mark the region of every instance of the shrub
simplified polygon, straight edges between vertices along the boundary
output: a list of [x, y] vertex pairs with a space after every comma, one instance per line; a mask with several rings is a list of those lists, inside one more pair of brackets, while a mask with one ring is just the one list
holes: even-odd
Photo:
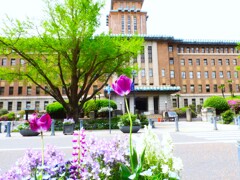
[[137, 117], [140, 121], [141, 122], [141, 126], [144, 127], [144, 125], [148, 125], [148, 120], [146, 115], [142, 114], [138, 114]]
[[212, 107], [216, 109], [216, 113], [219, 114], [220, 114], [225, 111], [229, 109], [230, 108], [227, 102], [223, 97], [217, 96], [213, 96], [208, 98], [204, 101], [203, 107]]
[[234, 112], [230, 109], [226, 111], [221, 114], [223, 121], [224, 124], [229, 124], [233, 121], [234, 117]]
[[4, 115], [8, 113], [8, 110], [4, 109], [0, 109], [0, 116]]
[[10, 112], [10, 113], [5, 114], [0, 117], [0, 121], [10, 121], [15, 119], [15, 113], [14, 112]]
[[58, 102], [53, 102], [55, 103], [48, 104], [46, 108], [47, 113], [49, 113], [51, 117], [51, 118], [62, 119], [66, 118], [66, 114], [65, 110], [62, 105]]
[[194, 105], [189, 105], [190, 110], [191, 110], [192, 115], [193, 119], [195, 117], [197, 117], [196, 106]]
[[186, 118], [186, 111], [188, 108], [189, 107], [184, 107], [182, 108], [177, 108], [174, 110], [178, 115], [179, 118]]
[[[87, 115], [88, 115], [90, 111], [97, 111], [104, 107], [108, 107], [109, 105], [109, 100], [107, 99], [103, 99], [93, 100], [94, 99], [90, 100], [84, 103], [83, 110], [84, 108], [84, 114]], [[110, 107], [113, 109], [117, 109], [117, 105], [116, 105], [115, 101], [111, 100], [110, 101]]]
[[[120, 121], [118, 123], [119, 128], [121, 126], [130, 126], [130, 121], [128, 113], [125, 114], [124, 113], [121, 117], [120, 115]], [[134, 126], [138, 126], [141, 125], [140, 121], [141, 120], [137, 119], [137, 115], [131, 114], [130, 114], [132, 122], [133, 127]]]

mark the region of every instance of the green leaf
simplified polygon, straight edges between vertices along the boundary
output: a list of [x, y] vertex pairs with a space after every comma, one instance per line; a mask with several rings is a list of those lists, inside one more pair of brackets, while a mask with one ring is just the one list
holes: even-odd
[[131, 173], [128, 167], [123, 164], [121, 164], [120, 167], [121, 180], [126, 180], [130, 179], [128, 178], [131, 174]]
[[133, 150], [133, 156], [132, 154], [133, 166], [134, 168], [135, 169], [131, 170], [135, 172], [138, 165], [138, 158], [137, 153], [134, 147]]

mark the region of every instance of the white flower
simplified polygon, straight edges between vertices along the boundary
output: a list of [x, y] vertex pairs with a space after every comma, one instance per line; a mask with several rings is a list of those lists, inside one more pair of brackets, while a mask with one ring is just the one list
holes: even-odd
[[183, 169], [183, 164], [181, 159], [176, 157], [173, 157], [173, 169], [177, 171], [181, 171], [179, 170]]
[[164, 164], [160, 167], [162, 168], [162, 172], [165, 174], [167, 174], [169, 170], [169, 169], [168, 165]]
[[127, 178], [131, 179], [134, 179], [136, 176], [135, 172], [134, 174], [133, 174]]
[[147, 170], [142, 172], [142, 173], [139, 174], [142, 176], [152, 176], [153, 172], [152, 174], [152, 169], [151, 168]]
[[169, 177], [172, 178], [176, 179], [180, 179], [179, 175], [175, 172], [170, 171], [169, 173]]

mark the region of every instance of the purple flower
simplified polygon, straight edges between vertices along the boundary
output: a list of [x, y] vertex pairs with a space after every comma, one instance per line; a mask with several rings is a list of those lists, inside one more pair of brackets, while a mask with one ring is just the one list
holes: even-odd
[[132, 80], [126, 76], [122, 75], [115, 81], [116, 82], [112, 84], [112, 89], [113, 87], [114, 92], [121, 96], [124, 96], [129, 94], [131, 90], [132, 82]]
[[50, 128], [51, 124], [52, 121], [50, 116], [51, 115], [47, 114], [42, 115], [39, 119], [36, 113], [34, 113], [34, 114], [30, 116], [29, 121], [31, 130], [35, 131], [36, 132], [42, 132], [46, 131]]

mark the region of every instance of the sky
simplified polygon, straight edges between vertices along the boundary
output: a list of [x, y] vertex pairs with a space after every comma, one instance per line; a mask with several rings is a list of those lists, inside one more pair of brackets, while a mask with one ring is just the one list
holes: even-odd
[[[199, 1], [195, 0], [145, 0], [142, 10], [147, 12], [149, 17], [147, 23], [147, 32], [149, 35], [172, 36], [178, 39], [215, 40], [240, 40], [240, 25], [239, 18], [240, 0], [203, 0]], [[34, 19], [39, 19], [42, 14], [43, 4], [42, 0], [0, 0], [0, 24], [6, 13], [7, 15], [14, 18], [22, 19], [28, 16]], [[106, 2], [105, 6], [101, 11], [102, 16], [100, 17], [101, 25], [97, 32], [107, 32], [108, 28], [106, 25], [106, 15], [109, 14], [111, 0], [105, 0]]]

